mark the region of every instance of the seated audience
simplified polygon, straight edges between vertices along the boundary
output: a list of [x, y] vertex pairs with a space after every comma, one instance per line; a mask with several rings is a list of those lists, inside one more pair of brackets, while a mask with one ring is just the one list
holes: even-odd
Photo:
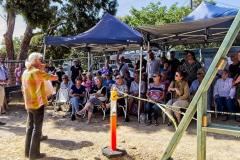
[[[130, 94], [136, 97], [140, 96], [139, 95], [139, 89], [140, 87], [141, 89], [141, 97], [144, 97], [146, 90], [146, 86], [144, 85], [146, 85], [144, 81], [141, 81], [141, 84], [139, 88], [139, 73], [137, 72], [135, 72], [134, 75], [134, 81], [131, 82], [130, 90]], [[131, 107], [132, 107], [134, 102], [138, 102], [139, 101], [131, 97], [129, 97], [129, 105], [128, 110], [131, 111]]]
[[133, 80], [134, 79], [130, 76], [130, 72], [128, 71], [127, 70], [124, 74], [124, 79], [128, 88], [130, 88], [131, 84], [131, 83]]
[[92, 116], [93, 112], [94, 106], [98, 106], [103, 105], [106, 101], [107, 100], [106, 95], [106, 87], [103, 86], [102, 82], [102, 78], [100, 77], [96, 77], [95, 81], [95, 85], [94, 86], [91, 90], [90, 93], [90, 97], [85, 106], [82, 110], [77, 113], [77, 115], [81, 116], [82, 115], [87, 111], [88, 117], [87, 123], [89, 124], [91, 121]]
[[[116, 77], [116, 81], [115, 84], [112, 85], [112, 88], [116, 88], [118, 91], [123, 92], [123, 93], [118, 93], [119, 98], [120, 97], [123, 97], [124, 95], [122, 94], [124, 93], [128, 93], [128, 88], [126, 84], [124, 84], [124, 81], [122, 76], [121, 75], [117, 75]], [[120, 106], [124, 106], [128, 104], [125, 104], [125, 102], [124, 98], [121, 98], [117, 100], [117, 104], [122, 105]], [[129, 120], [129, 119], [128, 114], [125, 120], [127, 123]]]
[[231, 57], [232, 64], [229, 66], [229, 69], [230, 77], [234, 79], [234, 77], [235, 79], [238, 74], [239, 76], [240, 61], [238, 59], [238, 54], [232, 54]]
[[190, 87], [190, 93], [191, 97], [194, 96], [198, 89], [205, 75], [205, 70], [203, 68], [199, 68], [201, 69], [198, 69], [197, 74], [197, 79], [193, 81]]
[[94, 82], [92, 76], [90, 72], [89, 71], [86, 75], [86, 79], [84, 83], [83, 81], [82, 84], [85, 88], [87, 92], [90, 92], [94, 85]]
[[57, 71], [56, 72], [56, 73], [58, 77], [58, 81], [56, 82], [57, 84], [57, 89], [56, 89], [57, 91], [60, 87], [60, 85], [62, 81], [62, 76], [66, 74], [65, 73], [62, 66], [60, 65]]
[[62, 81], [60, 85], [60, 88], [63, 89], [69, 89], [69, 91], [70, 91], [73, 84], [72, 81], [70, 81], [67, 75], [63, 75], [62, 77]]
[[86, 90], [85, 92], [85, 87], [81, 85], [82, 81], [82, 79], [78, 77], [77, 77], [75, 81], [76, 81], [75, 83], [71, 88], [70, 93], [71, 99], [70, 97], [70, 102], [72, 106], [71, 120], [73, 121], [76, 120], [76, 114], [79, 110], [79, 104], [82, 103], [83, 103], [84, 98], [86, 94], [85, 95]]
[[104, 86], [108, 89], [106, 90], [110, 90], [111, 86], [116, 82], [111, 78], [113, 77], [109, 74], [105, 74], [104, 76], [103, 85]]
[[165, 62], [164, 60], [163, 66], [164, 67], [160, 69], [160, 73], [165, 72], [165, 73], [167, 77], [165, 78], [169, 79], [173, 79], [171, 78], [175, 75], [172, 75], [171, 68], [170, 64], [168, 60], [166, 60]]
[[[229, 78], [229, 72], [228, 70], [224, 70], [222, 73], [222, 74], [221, 78], [216, 81], [214, 88], [214, 96], [218, 111], [223, 112], [227, 110], [229, 112], [234, 113], [235, 111], [235, 97], [236, 89], [233, 85], [233, 79], [231, 78]], [[226, 116], [226, 119], [223, 120], [228, 120], [228, 118], [230, 117]]]
[[[185, 79], [184, 73], [181, 71], [177, 71], [175, 75], [175, 80], [171, 82], [170, 87], [169, 85], [168, 91], [171, 92], [172, 96], [172, 99], [168, 101], [167, 105], [172, 105], [172, 110], [170, 109], [168, 109], [168, 111], [171, 115], [174, 110], [174, 114], [177, 120], [178, 125], [179, 124], [181, 120], [181, 114], [179, 113], [180, 109], [179, 107], [183, 108], [187, 108], [189, 104], [189, 101], [190, 95], [188, 83]], [[169, 124], [170, 126], [170, 123]]]
[[[160, 73], [154, 73], [152, 77], [153, 77], [153, 83], [150, 83], [148, 87], [147, 94], [146, 94], [148, 99], [158, 103], [164, 103], [165, 99], [165, 84], [163, 84], [161, 80], [161, 76]], [[160, 112], [160, 108], [156, 105], [153, 103], [147, 102], [144, 107], [146, 112], [148, 116], [148, 120], [147, 124], [149, 125], [152, 124], [152, 112], [154, 115], [155, 125], [158, 125], [158, 119]]]
[[197, 77], [197, 75], [196, 74], [198, 69], [201, 68], [201, 65], [197, 60], [195, 56], [195, 53], [191, 51], [186, 51], [187, 54], [184, 62], [180, 67], [180, 70], [187, 73], [187, 75], [186, 80], [187, 80], [189, 85], [191, 85], [191, 84]]
[[100, 71], [102, 75], [107, 74], [112, 74], [113, 70], [112, 72], [112, 69], [109, 64], [109, 60], [107, 60], [106, 59], [105, 64], [101, 70], [100, 68]]

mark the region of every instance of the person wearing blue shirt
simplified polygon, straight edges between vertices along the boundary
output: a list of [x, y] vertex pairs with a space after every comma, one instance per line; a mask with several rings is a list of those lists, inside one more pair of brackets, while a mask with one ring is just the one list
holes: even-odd
[[77, 79], [76, 77], [76, 84], [71, 87], [70, 94], [71, 97], [70, 101], [72, 106], [72, 110], [71, 119], [72, 121], [76, 120], [76, 114], [79, 110], [79, 104], [82, 103], [85, 96], [85, 87], [81, 85], [82, 81], [82, 79], [78, 77]]

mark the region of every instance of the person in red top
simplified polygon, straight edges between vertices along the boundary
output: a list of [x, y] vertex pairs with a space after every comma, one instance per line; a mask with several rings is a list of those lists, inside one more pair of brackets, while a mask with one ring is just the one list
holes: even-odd
[[[147, 96], [148, 99], [158, 103], [163, 103], [165, 99], [165, 85], [161, 80], [161, 76], [158, 72], [157, 74], [153, 74], [153, 83], [150, 83], [148, 87]], [[152, 111], [154, 114], [155, 125], [158, 125], [158, 119], [160, 111], [160, 108], [156, 105], [153, 103], [148, 103], [150, 102], [146, 103], [144, 107], [146, 112], [148, 116], [148, 123], [146, 124], [150, 125], [152, 122]]]

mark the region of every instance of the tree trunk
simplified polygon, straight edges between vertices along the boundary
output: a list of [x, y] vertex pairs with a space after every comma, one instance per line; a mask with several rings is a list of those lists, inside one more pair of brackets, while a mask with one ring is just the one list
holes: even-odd
[[25, 60], [27, 58], [28, 54], [29, 46], [30, 46], [30, 42], [33, 36], [33, 29], [28, 23], [27, 26], [25, 30], [24, 36], [21, 43], [20, 54], [19, 52], [18, 60]]
[[10, 10], [8, 11], [7, 12], [7, 30], [5, 34], [4, 35], [5, 44], [7, 53], [7, 56], [8, 60], [12, 60], [14, 59], [14, 55], [15, 51], [14, 52], [13, 36], [14, 29], [15, 25], [15, 21], [16, 15], [15, 11]]
[[[5, 34], [4, 35], [5, 47], [6, 45], [7, 59], [10, 60], [14, 60], [15, 51], [14, 49], [13, 38], [13, 34], [15, 26], [15, 24], [16, 14], [14, 10], [8, 10], [7, 13], [7, 30]], [[15, 65], [12, 63], [11, 62], [8, 66], [8, 75], [9, 79], [8, 80], [10, 85], [14, 84], [14, 74]]]

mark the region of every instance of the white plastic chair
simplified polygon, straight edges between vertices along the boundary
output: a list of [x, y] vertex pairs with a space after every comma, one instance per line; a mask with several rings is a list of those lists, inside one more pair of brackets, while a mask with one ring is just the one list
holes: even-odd
[[67, 111], [69, 108], [69, 102], [70, 98], [69, 91], [66, 87], [66, 89], [60, 88], [56, 95], [56, 98], [54, 102], [53, 103], [54, 109], [57, 109], [61, 106], [59, 105], [63, 105], [65, 106], [63, 110], [63, 111]]

